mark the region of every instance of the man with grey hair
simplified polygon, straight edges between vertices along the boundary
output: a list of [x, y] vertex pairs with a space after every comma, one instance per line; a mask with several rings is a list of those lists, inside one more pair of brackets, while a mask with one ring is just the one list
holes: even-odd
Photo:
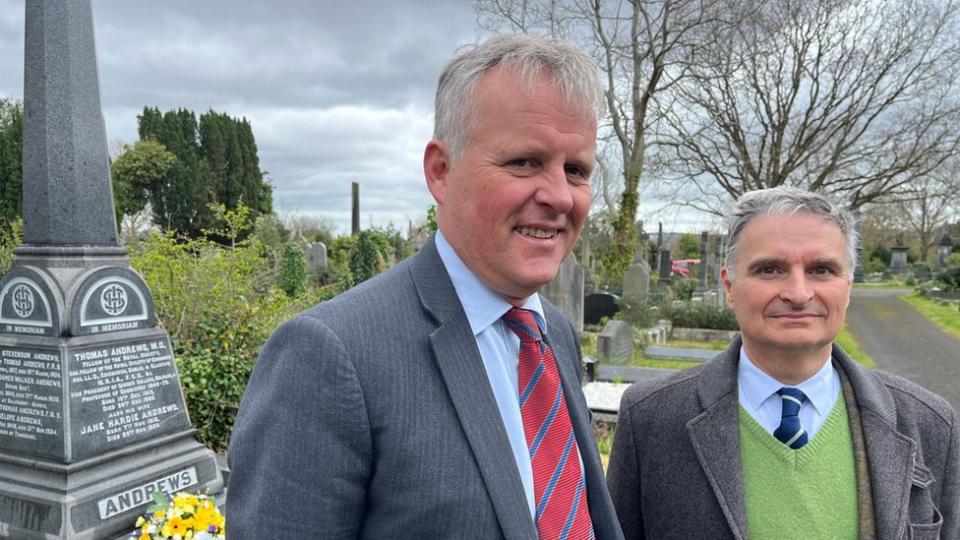
[[551, 280], [577, 239], [589, 209], [597, 120], [604, 106], [595, 66], [588, 56], [564, 43], [525, 36], [502, 36], [462, 51], [443, 69], [436, 94], [436, 132], [424, 151], [423, 166], [427, 186], [437, 203], [438, 232], [415, 256], [361, 285], [286, 322], [271, 337], [258, 360], [242, 402], [229, 449], [231, 468], [227, 513], [231, 539], [296, 538], [347, 538], [622, 539], [608, 491], [580, 383], [580, 350], [573, 326], [536, 290]]
[[634, 384], [623, 396], [608, 473], [611, 494], [626, 538], [687, 539], [857, 539], [960, 538], [960, 439], [955, 411], [945, 400], [901, 378], [857, 365], [833, 342], [841, 328], [849, 302], [856, 259], [857, 233], [852, 215], [823, 196], [793, 188], [782, 187], [745, 193], [736, 203], [730, 218], [727, 259], [721, 275], [728, 305], [734, 312], [742, 333], [727, 350], [704, 365], [666, 378]]

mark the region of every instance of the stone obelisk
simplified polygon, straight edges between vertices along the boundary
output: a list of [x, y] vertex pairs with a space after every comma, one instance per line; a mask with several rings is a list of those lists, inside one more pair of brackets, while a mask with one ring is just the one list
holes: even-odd
[[132, 529], [136, 516], [144, 511], [154, 491], [202, 490], [219, 491], [223, 484], [213, 453], [195, 441], [166, 332], [156, 327], [152, 296], [144, 281], [130, 267], [126, 250], [118, 245], [106, 140], [101, 108], [90, 0], [31, 0], [26, 2], [23, 173], [24, 244], [16, 250], [12, 268], [0, 281], [0, 538], [48, 538], [89, 539], [110, 538]]

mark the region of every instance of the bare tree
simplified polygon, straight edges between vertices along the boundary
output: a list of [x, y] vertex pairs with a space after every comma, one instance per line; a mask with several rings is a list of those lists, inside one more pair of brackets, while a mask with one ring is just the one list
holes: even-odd
[[694, 183], [692, 206], [717, 213], [719, 202], [749, 190], [784, 185], [799, 186], [847, 200], [852, 208], [898, 197], [912, 191], [914, 183], [938, 170], [960, 147], [960, 94], [957, 89], [960, 48], [958, 7], [954, 0], [827, 0], [807, 2], [768, 0], [752, 11], [736, 15], [734, 4], [727, 4], [738, 24], [709, 27], [714, 35], [692, 58], [688, 76], [673, 88], [677, 99], [669, 113], [673, 176], [687, 187]]
[[905, 227], [916, 239], [921, 260], [927, 261], [930, 249], [937, 243], [940, 234], [951, 220], [956, 219], [960, 213], [957, 208], [960, 203], [960, 179], [957, 175], [960, 171], [960, 167], [954, 160], [949, 167], [945, 167], [936, 173], [911, 183], [904, 194], [898, 198], [894, 205]]
[[648, 147], [665, 104], [657, 102], [657, 97], [682, 80], [689, 67], [689, 60], [709, 33], [702, 29], [716, 21], [717, 0], [475, 0], [480, 27], [495, 31], [523, 32], [560, 38], [577, 44], [597, 60], [605, 86], [609, 114], [607, 124], [600, 126], [602, 135], [616, 149], [617, 159], [605, 162], [608, 167], [616, 165], [622, 167], [623, 184], [614, 227], [616, 248], [603, 260], [606, 270], [617, 276], [622, 275], [632, 260], [636, 244], [636, 223], [641, 178], [645, 170]]

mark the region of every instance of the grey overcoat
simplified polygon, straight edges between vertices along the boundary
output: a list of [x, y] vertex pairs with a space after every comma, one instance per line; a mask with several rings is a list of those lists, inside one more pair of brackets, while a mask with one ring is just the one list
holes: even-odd
[[[359, 286], [286, 322], [273, 334], [261, 353], [242, 401], [229, 450], [231, 473], [227, 502], [227, 527], [231, 540], [286, 538], [534, 539], [537, 535], [508, 439], [469, 323], [431, 238], [417, 255]], [[554, 350], [585, 473], [590, 512], [598, 539], [622, 538], [606, 485], [586, 403], [579, 385], [579, 346], [571, 326], [551, 304], [543, 302], [549, 330], [547, 338]]]
[[[626, 539], [748, 539], [739, 442], [737, 372], [741, 342], [738, 337], [729, 349], [704, 365], [667, 378], [634, 384], [623, 396], [608, 474], [609, 486]], [[960, 536], [960, 442], [955, 410], [943, 399], [904, 379], [855, 364], [840, 348], [833, 346], [833, 359], [850, 381], [859, 409], [866, 451], [877, 539], [921, 539], [957, 540]]]

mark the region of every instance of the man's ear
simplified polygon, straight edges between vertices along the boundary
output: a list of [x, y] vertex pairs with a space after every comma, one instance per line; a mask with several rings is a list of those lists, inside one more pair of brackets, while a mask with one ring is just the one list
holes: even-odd
[[727, 267], [723, 266], [720, 271], [720, 279], [724, 290], [726, 303], [728, 307], [732, 309], [734, 307], [733, 302], [733, 296], [731, 293], [732, 288], [732, 284], [729, 278]]
[[423, 162], [424, 173], [428, 188], [436, 202], [440, 205], [443, 204], [447, 187], [448, 174], [450, 170], [450, 160], [448, 152], [445, 146], [442, 142], [435, 140], [431, 140], [425, 148]]

